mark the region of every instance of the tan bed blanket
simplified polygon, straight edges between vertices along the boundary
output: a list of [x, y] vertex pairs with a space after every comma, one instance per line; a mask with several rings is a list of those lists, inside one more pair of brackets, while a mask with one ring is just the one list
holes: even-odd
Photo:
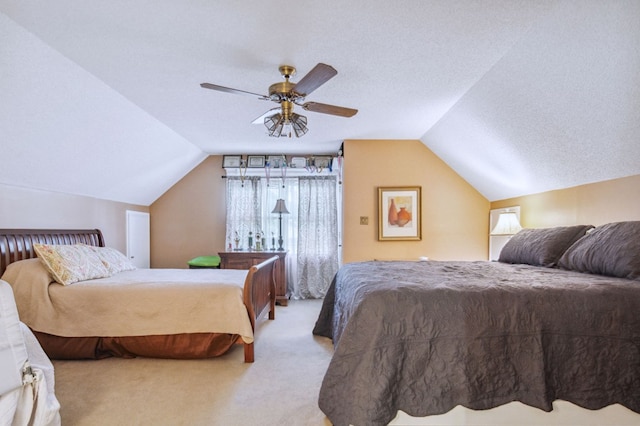
[[241, 270], [207, 269], [140, 269], [118, 273], [110, 277], [78, 282], [64, 286], [54, 282], [38, 259], [29, 259], [10, 264], [1, 278], [12, 285], [21, 320], [34, 330], [59, 336], [70, 337], [109, 336], [113, 337], [178, 334], [183, 333], [226, 333], [240, 335], [245, 344], [253, 342], [253, 333], [248, 314], [243, 302], [243, 285], [248, 272]]

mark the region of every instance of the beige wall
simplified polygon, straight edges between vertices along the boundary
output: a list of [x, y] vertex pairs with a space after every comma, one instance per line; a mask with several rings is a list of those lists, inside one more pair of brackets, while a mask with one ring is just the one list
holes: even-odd
[[[374, 259], [417, 259], [421, 256], [439, 260], [475, 260], [486, 259], [488, 255], [488, 222], [489, 202], [418, 140], [346, 140], [344, 146], [344, 206], [343, 263]], [[377, 190], [378, 186], [422, 186], [422, 241], [378, 241], [378, 211]], [[360, 225], [360, 216], [368, 216], [369, 225]]]
[[[344, 148], [345, 155], [343, 180], [344, 202], [343, 262], [349, 262], [373, 259], [416, 259], [421, 256], [443, 260], [482, 260], [488, 257], [488, 209], [521, 205], [522, 222], [524, 227], [542, 227], [581, 223], [600, 224], [618, 220], [640, 219], [640, 176], [615, 180], [490, 203], [418, 140], [346, 140]], [[225, 181], [222, 177], [221, 156], [210, 156], [168, 191], [151, 206], [151, 262], [153, 267], [169, 267], [184, 268], [188, 260], [199, 255], [214, 254], [224, 248], [225, 220]], [[378, 186], [422, 186], [422, 241], [377, 241], [378, 217], [377, 190]], [[360, 216], [368, 216], [369, 225], [360, 225]]]
[[611, 222], [629, 220], [640, 220], [640, 175], [617, 179], [521, 197], [498, 201], [491, 203], [491, 208], [500, 208], [517, 205], [521, 205], [521, 221], [523, 227], [537, 228], [578, 224], [590, 224], [596, 226]]
[[0, 184], [0, 228], [30, 228], [53, 229], [100, 229], [103, 233], [106, 245], [126, 253], [126, 211], [131, 210], [147, 212], [148, 207], [86, 197], [10, 186]]
[[[435, 259], [486, 259], [489, 209], [520, 205], [523, 227], [542, 227], [584, 223], [596, 225], [619, 220], [640, 220], [640, 175], [489, 203], [419, 141], [351, 140], [345, 142], [344, 177], [344, 213], [343, 262], [373, 259], [415, 259], [423, 255]], [[10, 186], [0, 184], [0, 228], [99, 228], [104, 233], [106, 244], [126, 252], [126, 210], [151, 212], [151, 263], [153, 267], [169, 267], [184, 268], [188, 260], [199, 255], [216, 253], [224, 248], [225, 218], [225, 181], [222, 177], [221, 156], [210, 156], [149, 207], [92, 198]], [[423, 220], [422, 241], [384, 242], [377, 241], [377, 186], [409, 186], [418, 185], [422, 187]], [[369, 216], [369, 225], [359, 225], [359, 216]]]
[[187, 268], [187, 261], [197, 256], [214, 254], [224, 249], [226, 223], [225, 188], [225, 179], [220, 178], [225, 174], [222, 168], [222, 156], [210, 156], [171, 188], [150, 206], [151, 220], [151, 266], [157, 268]]
[[[454, 172], [418, 140], [389, 141], [376, 140], [372, 141], [345, 141], [344, 180], [344, 215], [343, 262], [373, 259], [416, 259], [422, 255], [435, 259], [486, 259], [488, 252], [488, 220], [489, 202]], [[165, 267], [184, 268], [188, 260], [199, 255], [214, 254], [225, 247], [225, 181], [222, 177], [221, 156], [210, 156], [151, 205], [151, 267]], [[423, 216], [422, 241], [401, 242], [397, 241], [377, 242], [377, 186], [422, 186]], [[359, 225], [359, 216], [369, 216], [369, 226]]]

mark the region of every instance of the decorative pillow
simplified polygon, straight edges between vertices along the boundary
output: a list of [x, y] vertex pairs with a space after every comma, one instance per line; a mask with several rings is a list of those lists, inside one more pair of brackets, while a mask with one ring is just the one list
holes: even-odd
[[100, 259], [111, 275], [124, 271], [133, 270], [137, 268], [126, 258], [126, 256], [116, 249], [108, 247], [99, 247], [86, 245], [86, 247], [93, 251]]
[[505, 263], [514, 263], [527, 264], [538, 266], [552, 267], [556, 265], [558, 261], [565, 251], [576, 241], [583, 236], [590, 229], [594, 227], [590, 225], [576, 225], [570, 226], [549, 228], [531, 229], [524, 229], [520, 231], [509, 240], [502, 249], [498, 261]]
[[33, 244], [34, 250], [56, 282], [66, 285], [79, 281], [105, 277], [109, 276], [109, 272], [97, 255], [91, 251], [86, 250], [81, 244], [71, 245], [61, 245]]
[[558, 265], [562, 268], [581, 272], [633, 279], [640, 279], [640, 221], [610, 223], [597, 227], [570, 247], [561, 258]]

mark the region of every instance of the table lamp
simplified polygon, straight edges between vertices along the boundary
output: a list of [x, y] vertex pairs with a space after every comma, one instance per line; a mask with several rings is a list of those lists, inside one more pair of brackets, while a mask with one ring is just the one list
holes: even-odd
[[280, 251], [284, 251], [283, 245], [282, 230], [282, 214], [290, 214], [286, 207], [284, 199], [278, 199], [272, 213], [279, 213], [279, 235], [278, 242], [279, 246], [277, 250]]

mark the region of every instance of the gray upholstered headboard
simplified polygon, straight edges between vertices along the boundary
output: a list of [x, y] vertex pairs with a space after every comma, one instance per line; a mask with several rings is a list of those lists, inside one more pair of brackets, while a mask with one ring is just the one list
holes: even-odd
[[84, 244], [103, 247], [104, 243], [103, 235], [99, 229], [84, 230], [64, 230], [36, 229], [0, 229], [0, 277], [3, 274], [7, 266], [12, 263], [17, 261], [37, 257], [33, 248], [33, 243], [54, 244], [58, 245], [82, 243]]

